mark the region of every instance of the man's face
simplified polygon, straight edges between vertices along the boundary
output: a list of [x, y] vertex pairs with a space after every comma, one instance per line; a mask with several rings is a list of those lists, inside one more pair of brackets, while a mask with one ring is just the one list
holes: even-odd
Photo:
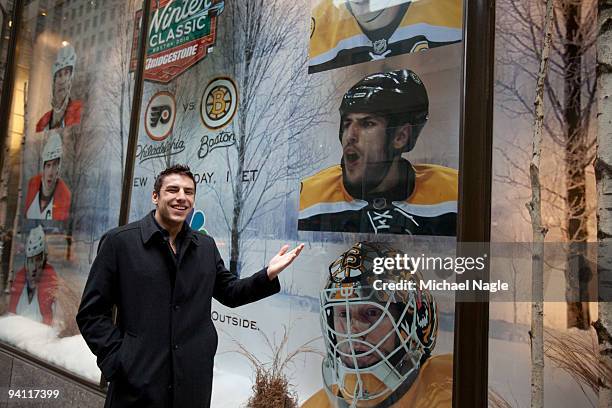
[[389, 163], [393, 158], [389, 152], [388, 139], [386, 132], [387, 120], [380, 116], [368, 113], [348, 113], [342, 119], [343, 176], [344, 182], [355, 188], [363, 188], [366, 192], [376, 187], [385, 176]]
[[181, 225], [185, 220], [192, 209], [195, 197], [195, 186], [193, 181], [190, 177], [180, 174], [171, 174], [164, 177], [162, 183], [159, 194], [154, 191], [152, 199], [156, 207], [156, 212], [166, 225]]
[[[339, 305], [334, 307], [334, 328], [338, 333], [337, 338], [339, 350], [344, 354], [352, 355], [353, 351], [356, 357], [357, 367], [352, 357], [346, 356], [341, 356], [343, 363], [350, 368], [363, 368], [371, 366], [381, 360], [383, 356], [388, 356], [397, 346], [398, 342], [392, 319], [384, 310], [383, 306], [378, 304], [356, 304], [348, 306], [348, 312], [346, 305]], [[369, 333], [363, 333], [374, 327]], [[341, 334], [347, 334], [346, 338]]]
[[[401, 10], [401, 3], [405, 3], [409, 1], [407, 0], [402, 2], [387, 0], [347, 0], [347, 5], [355, 18], [363, 28], [369, 31], [373, 31], [388, 26], [397, 17]], [[390, 6], [396, 4], [400, 3], [399, 5]]]
[[43, 174], [42, 189], [43, 195], [49, 197], [53, 192], [55, 188], [59, 176], [60, 162], [60, 157], [55, 159], [44, 162], [43, 167]]
[[60, 70], [56, 73], [54, 77], [53, 88], [53, 94], [54, 98], [59, 102], [64, 100], [70, 88], [71, 79], [72, 67], [65, 67]]
[[41, 278], [43, 269], [45, 253], [41, 253], [32, 257], [26, 257], [26, 266], [27, 278], [30, 288], [35, 289]]

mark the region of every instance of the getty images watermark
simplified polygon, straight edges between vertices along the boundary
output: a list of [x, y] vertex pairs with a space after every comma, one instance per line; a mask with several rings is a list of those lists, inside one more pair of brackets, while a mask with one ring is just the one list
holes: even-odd
[[[393, 257], [377, 257], [373, 259], [373, 272], [378, 275], [395, 270], [405, 270], [414, 275], [418, 271], [438, 271], [453, 272], [460, 275], [470, 271], [482, 272], [486, 265], [487, 254], [477, 257], [455, 257], [427, 256], [423, 254], [417, 257], [397, 254]], [[509, 284], [500, 280], [493, 282], [481, 279], [467, 279], [460, 282], [433, 279], [416, 281], [404, 279], [397, 281], [386, 281], [378, 279], [373, 282], [374, 290], [417, 290], [417, 283], [420, 290], [439, 291], [469, 291], [474, 290], [494, 292], [509, 290]]]

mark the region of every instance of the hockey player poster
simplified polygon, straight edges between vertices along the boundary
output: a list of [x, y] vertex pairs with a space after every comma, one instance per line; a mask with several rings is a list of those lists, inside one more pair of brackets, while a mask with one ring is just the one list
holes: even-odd
[[70, 321], [74, 306], [66, 302], [66, 296], [78, 295], [78, 283], [66, 281], [62, 268], [72, 266], [72, 234], [74, 227], [74, 187], [79, 185], [74, 183], [73, 173], [75, 165], [74, 142], [80, 139], [83, 110], [83, 102], [78, 96], [80, 88], [75, 86], [79, 64], [76, 51], [72, 44], [65, 42], [53, 47], [35, 46], [35, 53], [44, 58], [33, 68], [45, 74], [32, 80], [33, 87], [28, 96], [32, 103], [27, 117], [21, 176], [24, 193], [18, 213], [18, 221], [21, 227], [14, 244], [13, 261], [16, 267], [11, 277], [8, 311], [49, 327], [55, 327], [62, 336], [76, 334]]
[[359, 69], [341, 69], [329, 77], [345, 76], [346, 80], [335, 90], [333, 115], [327, 117], [334, 125], [313, 136], [330, 147], [329, 155], [320, 168], [301, 180], [298, 229], [304, 231], [445, 236], [456, 236], [457, 195], [458, 189], [458, 160], [459, 74], [460, 48], [454, 45], [424, 52], [361, 65]]
[[460, 41], [462, 37], [462, 1], [456, 0], [314, 0], [312, 10], [309, 61], [309, 72], [313, 73], [355, 64], [387, 58], [407, 53], [418, 52]]

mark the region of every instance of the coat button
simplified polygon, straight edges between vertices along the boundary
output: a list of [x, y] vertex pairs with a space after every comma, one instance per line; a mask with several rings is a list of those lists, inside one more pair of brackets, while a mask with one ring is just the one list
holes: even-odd
[[176, 311], [179, 311], [180, 310], [180, 306], [178, 305], [174, 305], [173, 309]]
[[175, 344], [173, 347], [174, 350], [178, 350], [179, 346], [178, 344]]

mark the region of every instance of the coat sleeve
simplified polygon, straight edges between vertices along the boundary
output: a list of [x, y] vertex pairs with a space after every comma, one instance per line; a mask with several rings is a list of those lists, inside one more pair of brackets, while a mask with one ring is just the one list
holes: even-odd
[[280, 291], [280, 284], [278, 278], [270, 281], [267, 274], [267, 268], [264, 268], [250, 277], [239, 279], [234, 274], [227, 270], [214, 241], [212, 241], [216, 271], [216, 277], [213, 294], [214, 298], [226, 306], [231, 307], [236, 307], [259, 300], [274, 294]]
[[112, 316], [112, 309], [118, 300], [118, 284], [116, 256], [113, 244], [113, 237], [105, 235], [101, 239], [98, 249], [98, 253], [91, 268], [76, 318], [77, 323], [85, 341], [91, 350], [97, 357], [97, 363], [105, 378], [110, 381], [116, 373], [119, 364], [118, 357], [118, 352], [122, 342], [123, 334], [113, 323]]

